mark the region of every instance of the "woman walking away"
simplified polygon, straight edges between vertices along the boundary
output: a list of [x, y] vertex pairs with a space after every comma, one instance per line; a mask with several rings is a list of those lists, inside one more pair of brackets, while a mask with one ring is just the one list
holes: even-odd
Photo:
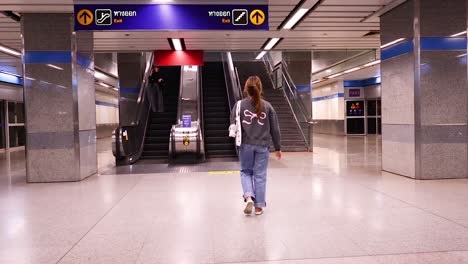
[[[271, 141], [273, 141], [277, 159], [281, 159], [280, 131], [276, 112], [270, 103], [262, 99], [263, 90], [261, 81], [258, 76], [252, 76], [247, 79], [244, 89], [245, 99], [238, 101], [232, 112], [231, 119], [231, 124], [235, 124], [237, 113], [239, 113], [241, 128], [241, 142], [239, 151], [241, 171], [241, 182], [244, 195], [243, 195], [246, 206], [244, 212], [246, 215], [250, 215], [255, 207], [255, 215], [261, 215], [266, 204], [265, 196], [266, 188], [267, 169], [269, 157], [269, 146]], [[238, 103], [240, 108], [238, 112], [237, 107]]]

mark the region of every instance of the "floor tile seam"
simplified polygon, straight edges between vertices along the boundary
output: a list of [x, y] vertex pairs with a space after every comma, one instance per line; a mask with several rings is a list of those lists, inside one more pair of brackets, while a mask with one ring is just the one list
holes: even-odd
[[63, 254], [63, 256], [55, 263], [58, 264], [65, 258], [63, 257], [67, 256], [86, 236], [108, 215], [127, 195], [135, 188], [135, 186], [140, 182], [141, 178], [141, 176], [129, 189], [113, 206], [106, 211], [104, 215], [100, 218], [98, 220], [94, 225], [90, 227], [90, 228], [77, 242], [73, 244], [69, 250]]
[[347, 239], [352, 242], [355, 246], [364, 252], [367, 254], [362, 256], [369, 256], [372, 254], [362, 246], [354, 239], [349, 235], [343, 232], [339, 232], [341, 231], [336, 227], [334, 225], [330, 225], [334, 231], [338, 233], [343, 235], [343, 238]]
[[429, 210], [416, 205], [409, 202], [401, 199], [385, 192], [372, 188], [363, 184], [357, 183], [359, 185], [363, 186], [368, 189], [381, 194], [390, 198], [397, 200], [401, 202], [417, 209], [430, 215], [434, 216], [438, 218], [443, 219], [458, 226], [468, 230], [468, 226], [448, 218], [440, 215]]
[[433, 251], [427, 251], [413, 252], [403, 253], [384, 254], [374, 254], [368, 255], [371, 257], [379, 257], [398, 256], [412, 255], [431, 254], [449, 253], [464, 252], [468, 252], [468, 250], [437, 250]]
[[[464, 252], [462, 253], [468, 252], [468, 250], [451, 250], [449, 251], [433, 251], [417, 252], [405, 253], [383, 254], [360, 255], [330, 257], [304, 258], [292, 258], [276, 260], [269, 260], [253, 261], [219, 262], [214, 262], [214, 264], [226, 264], [249, 263], [263, 263], [268, 262], [268, 263], [272, 262], [297, 261], [318, 260], [322, 260], [345, 259], [354, 259], [366, 257], [377, 258], [383, 257], [398, 256], [429, 254], [451, 253]], [[377, 259], [379, 263], [386, 264], [385, 262], [380, 262], [384, 260]]]

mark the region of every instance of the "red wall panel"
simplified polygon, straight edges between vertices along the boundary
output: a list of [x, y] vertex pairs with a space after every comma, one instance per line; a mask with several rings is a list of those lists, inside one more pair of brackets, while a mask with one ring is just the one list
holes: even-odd
[[188, 51], [169, 51], [154, 51], [154, 64], [157, 66], [194, 66], [192, 65], [200, 66], [204, 64], [203, 57], [203, 51], [192, 50]]

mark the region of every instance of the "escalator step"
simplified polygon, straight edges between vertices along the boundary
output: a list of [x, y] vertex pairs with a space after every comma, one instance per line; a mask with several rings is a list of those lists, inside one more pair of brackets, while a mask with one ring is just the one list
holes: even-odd
[[208, 144], [223, 144], [227, 142], [230, 142], [230, 144], [234, 144], [234, 138], [230, 138], [230, 137], [225, 136], [223, 137], [206, 137], [205, 139], [205, 143]]
[[210, 118], [205, 118], [205, 123], [208, 124], [229, 124], [230, 122], [230, 117], [216, 118], [208, 117]]
[[213, 151], [209, 151], [207, 154], [208, 157], [236, 157], [237, 155], [235, 150], [211, 150]]
[[149, 129], [153, 131], [156, 130], [170, 130], [172, 128], [172, 124], [151, 124], [149, 127]]
[[205, 129], [207, 130], [214, 131], [218, 130], [220, 131], [224, 131], [224, 134], [227, 130], [228, 132], [229, 124], [227, 123], [212, 123], [208, 123], [205, 125]]
[[156, 144], [152, 143], [153, 144], [145, 143], [144, 146], [144, 151], [152, 151], [167, 150], [169, 147], [169, 142], [165, 143], [160, 143]]
[[169, 136], [167, 137], [146, 137], [145, 145], [146, 144], [168, 144], [169, 142]]
[[142, 155], [145, 156], [165, 156], [167, 157], [169, 153], [168, 149], [164, 150], [159, 150], [143, 151]]
[[221, 118], [226, 117], [226, 113], [222, 112], [221, 113], [215, 112], [205, 112], [204, 115], [205, 118], [215, 117], [215, 118], [219, 117]]
[[228, 150], [235, 151], [235, 147], [234, 144], [229, 143], [221, 144], [207, 144], [209, 143], [205, 144], [205, 147], [207, 151], [225, 150]]

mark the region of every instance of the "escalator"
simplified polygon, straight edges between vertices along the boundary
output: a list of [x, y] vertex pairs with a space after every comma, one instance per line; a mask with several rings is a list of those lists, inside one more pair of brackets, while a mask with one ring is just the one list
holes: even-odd
[[160, 67], [161, 76], [165, 81], [163, 88], [164, 111], [160, 113], [154, 113], [151, 109], [151, 100], [156, 99], [150, 97], [148, 91], [152, 88], [149, 82], [149, 78], [152, 72], [153, 59], [154, 57], [153, 53], [122, 53], [118, 55], [119, 65], [119, 82], [121, 86], [130, 88], [121, 88], [120, 95], [119, 112], [120, 116], [119, 120], [120, 124], [117, 129], [113, 132], [112, 141], [112, 149], [118, 166], [123, 165], [130, 165], [142, 159], [159, 160], [167, 160], [169, 155], [169, 144], [171, 127], [176, 123], [176, 117], [178, 106], [179, 85], [181, 72], [180, 67]]
[[180, 77], [181, 71], [180, 67], [160, 67], [161, 75], [164, 76], [165, 82], [163, 90], [164, 106], [163, 112], [156, 112], [150, 111], [143, 149], [141, 159], [150, 160], [167, 160], [169, 153], [169, 143], [171, 127], [176, 123], [177, 119], [178, 100], [180, 83]]
[[228, 132], [228, 128], [230, 124], [230, 105], [228, 101], [228, 96], [227, 92], [225, 75], [222, 62], [206, 62], [203, 68], [203, 106], [204, 126], [205, 144], [206, 158], [233, 158], [237, 157], [234, 139], [229, 137]]
[[245, 83], [248, 77], [252, 75], [256, 75], [260, 77], [263, 85], [264, 99], [271, 103], [277, 113], [281, 132], [281, 140], [282, 150], [288, 152], [304, 152], [308, 151], [308, 147], [294, 114], [291, 106], [287, 99], [283, 90], [274, 89], [269, 75], [265, 66], [264, 62], [245, 61], [243, 62], [235, 62], [238, 71], [241, 84]]

